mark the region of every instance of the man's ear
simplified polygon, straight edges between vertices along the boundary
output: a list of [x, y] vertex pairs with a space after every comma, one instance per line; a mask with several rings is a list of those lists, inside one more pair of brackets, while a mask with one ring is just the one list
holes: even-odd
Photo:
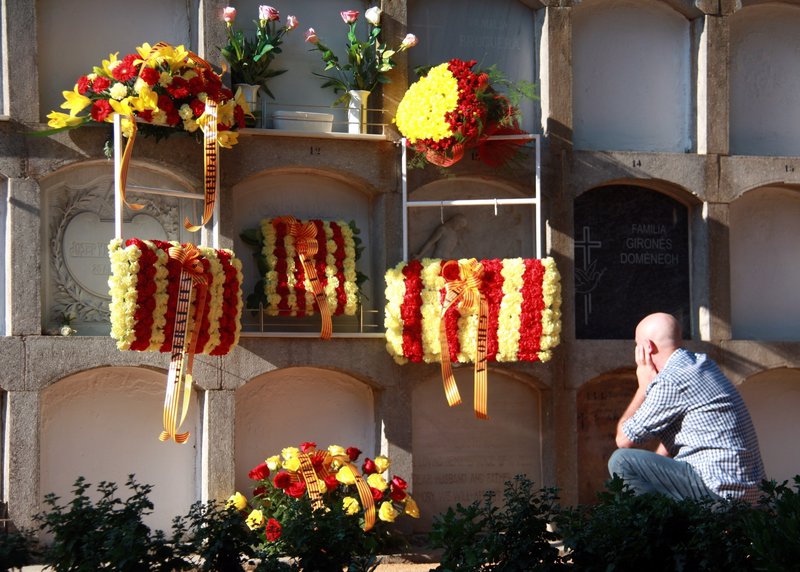
[[646, 346], [649, 350], [651, 354], [655, 354], [659, 351], [656, 345], [652, 340], [648, 339], [646, 342], [647, 346]]

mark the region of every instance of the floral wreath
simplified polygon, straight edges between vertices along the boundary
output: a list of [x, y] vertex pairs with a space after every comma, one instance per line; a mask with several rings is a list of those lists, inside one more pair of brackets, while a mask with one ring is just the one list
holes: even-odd
[[48, 125], [55, 130], [74, 128], [87, 123], [111, 123], [115, 113], [123, 116], [123, 134], [128, 138], [133, 130], [130, 118], [136, 118], [145, 133], [164, 138], [176, 128], [192, 134], [197, 132], [209, 118], [206, 112], [206, 100], [212, 100], [218, 103], [217, 141], [221, 147], [230, 148], [237, 143], [238, 135], [234, 130], [245, 126], [245, 116], [250, 110], [243, 98], [224, 86], [220, 77], [207, 62], [180, 45], [176, 47], [163, 43], [152, 46], [146, 43], [136, 48], [136, 52], [118, 59], [118, 53], [112, 54], [90, 73], [79, 78], [72, 91], [62, 91], [65, 100], [60, 107], [70, 113], [52, 111], [48, 116]]
[[[461, 160], [466, 150], [477, 147], [479, 158], [490, 166], [500, 166], [511, 158], [522, 141], [487, 141], [491, 135], [525, 134], [519, 127], [519, 111], [506, 96], [499, 93], [493, 88], [492, 83], [506, 83], [496, 69], [472, 71], [477, 62], [453, 59], [448, 62], [433, 67], [419, 80], [410, 86], [400, 103], [396, 113], [395, 122], [400, 132], [407, 140], [407, 144], [418, 152], [423, 160], [444, 167], [449, 167]], [[510, 86], [531, 98], [529, 86], [523, 82], [522, 87]]]

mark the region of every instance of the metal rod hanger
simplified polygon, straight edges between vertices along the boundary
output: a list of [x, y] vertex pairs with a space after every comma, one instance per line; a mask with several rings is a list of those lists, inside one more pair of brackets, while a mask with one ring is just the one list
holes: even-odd
[[127, 189], [132, 191], [135, 190], [143, 194], [151, 194], [196, 200], [204, 200], [204, 194], [193, 193], [186, 191], [168, 189], [164, 189], [145, 186], [133, 185], [127, 185]]
[[407, 201], [407, 207], [433, 207], [456, 206], [474, 206], [517, 205], [538, 204], [538, 198], [498, 198], [496, 199], [465, 199], [443, 200], [415, 201]]

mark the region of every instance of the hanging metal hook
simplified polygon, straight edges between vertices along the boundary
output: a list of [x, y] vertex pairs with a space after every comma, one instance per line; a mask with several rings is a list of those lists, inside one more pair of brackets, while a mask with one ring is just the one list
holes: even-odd
[[498, 216], [498, 200], [495, 196], [494, 201], [494, 216]]

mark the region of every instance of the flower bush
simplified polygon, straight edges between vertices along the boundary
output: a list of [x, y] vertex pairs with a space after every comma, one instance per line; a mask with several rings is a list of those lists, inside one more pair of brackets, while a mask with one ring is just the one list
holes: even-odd
[[[418, 152], [425, 161], [445, 167], [455, 164], [463, 157], [466, 150], [477, 147], [480, 158], [491, 166], [500, 166], [514, 154], [514, 144], [507, 141], [489, 143], [488, 138], [493, 135], [511, 135], [525, 133], [519, 127], [519, 112], [514, 103], [521, 96], [533, 97], [533, 85], [525, 82], [514, 84], [508, 83], [496, 69], [473, 70], [476, 60], [466, 61], [453, 59], [448, 62], [435, 66], [409, 88], [398, 106], [395, 121], [400, 132], [407, 140], [407, 144]], [[507, 96], [495, 90], [498, 85], [505, 85], [511, 95]]]
[[233, 26], [237, 12], [235, 7], [226, 7], [223, 12], [223, 18], [226, 23], [228, 43], [220, 51], [230, 65], [232, 84], [243, 83], [261, 86], [270, 98], [275, 98], [266, 84], [269, 79], [286, 72], [286, 70], [277, 70], [269, 67], [281, 50], [280, 46], [286, 33], [297, 27], [298, 21], [295, 16], [289, 15], [284, 25], [279, 25], [280, 15], [276, 8], [266, 5], [260, 5], [259, 12], [254, 39], [248, 38], [242, 30], [235, 30]]
[[240, 511], [251, 529], [259, 531], [262, 549], [268, 557], [283, 556], [292, 558], [297, 570], [332, 571], [341, 572], [343, 567], [350, 566], [352, 570], [370, 569], [376, 555], [389, 540], [387, 525], [403, 514], [417, 518], [420, 511], [408, 491], [407, 483], [399, 476], [388, 477], [391, 461], [385, 456], [364, 459], [360, 472], [355, 464], [361, 455], [359, 448], [334, 445], [319, 450], [314, 442], [307, 442], [298, 447], [288, 447], [251, 470], [249, 474], [255, 485], [250, 501], [238, 492], [228, 502]]
[[378, 38], [381, 32], [380, 23], [382, 12], [377, 6], [367, 9], [364, 15], [369, 27], [366, 41], [359, 40], [356, 31], [360, 12], [355, 10], [340, 11], [341, 18], [348, 27], [347, 42], [347, 63], [341, 63], [333, 51], [322, 42], [313, 28], [309, 28], [305, 35], [306, 42], [312, 44], [314, 49], [320, 52], [324, 63], [326, 72], [333, 71], [334, 75], [316, 74], [326, 79], [322, 87], [332, 87], [336, 93], [343, 91], [345, 95], [336, 102], [346, 100], [346, 92], [353, 90], [362, 90], [371, 91], [379, 84], [389, 82], [387, 75], [396, 65], [393, 56], [416, 45], [419, 40], [412, 34], [407, 34], [396, 49], [392, 49]]
[[60, 107], [69, 113], [53, 111], [48, 115], [48, 125], [55, 129], [73, 128], [88, 123], [112, 123], [115, 112], [123, 116], [123, 134], [128, 138], [133, 131], [132, 118], [136, 119], [144, 133], [165, 136], [176, 129], [191, 133], [198, 132], [210, 118], [206, 113], [206, 100], [212, 100], [218, 103], [217, 140], [220, 146], [230, 148], [237, 142], [238, 134], [233, 130], [243, 127], [245, 115], [249, 110], [246, 103], [223, 85], [220, 77], [209, 64], [181, 46], [175, 47], [162, 43], [152, 46], [146, 43], [136, 49], [136, 53], [128, 54], [119, 60], [118, 53], [112, 54], [90, 73], [79, 78], [72, 91], [63, 91], [65, 100]]

